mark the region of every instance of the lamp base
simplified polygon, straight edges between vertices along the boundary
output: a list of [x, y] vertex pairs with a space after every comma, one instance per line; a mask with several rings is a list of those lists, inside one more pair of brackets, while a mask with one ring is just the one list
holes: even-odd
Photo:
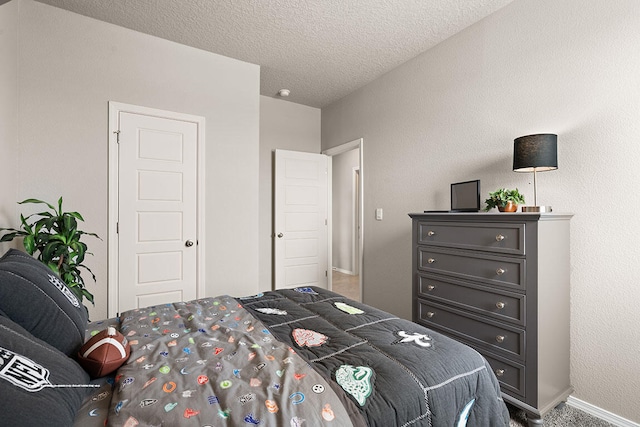
[[552, 212], [552, 207], [550, 206], [522, 206], [521, 210], [523, 211], [521, 212], [530, 212], [545, 213]]

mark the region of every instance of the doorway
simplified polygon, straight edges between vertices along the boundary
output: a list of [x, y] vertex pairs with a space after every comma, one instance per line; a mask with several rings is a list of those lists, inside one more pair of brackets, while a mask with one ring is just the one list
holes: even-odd
[[352, 299], [362, 302], [363, 284], [363, 226], [363, 139], [361, 138], [324, 151], [322, 153], [332, 157], [331, 211], [331, 246], [332, 260], [331, 289]]

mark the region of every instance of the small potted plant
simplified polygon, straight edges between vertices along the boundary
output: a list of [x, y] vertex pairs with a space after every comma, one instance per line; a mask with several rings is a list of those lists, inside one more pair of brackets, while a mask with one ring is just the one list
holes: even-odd
[[489, 198], [485, 200], [486, 206], [484, 210], [488, 211], [493, 208], [497, 207], [500, 212], [516, 212], [518, 209], [518, 204], [522, 204], [525, 203], [525, 198], [517, 189], [511, 190], [502, 188], [489, 193]]

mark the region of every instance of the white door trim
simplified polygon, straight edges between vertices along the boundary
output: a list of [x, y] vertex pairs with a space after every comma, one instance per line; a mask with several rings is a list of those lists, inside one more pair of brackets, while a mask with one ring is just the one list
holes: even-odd
[[[361, 226], [360, 232], [358, 260], [359, 281], [360, 295], [360, 301], [363, 301], [363, 295], [364, 271], [363, 267], [364, 253], [364, 193], [363, 189], [364, 177], [364, 167], [363, 142], [363, 138], [360, 138], [322, 151], [321, 153], [331, 157], [358, 148], [359, 152], [360, 177], [359, 184], [359, 193], [360, 197], [359, 204], [359, 219]], [[328, 244], [330, 249], [332, 246], [332, 230], [329, 228], [329, 239]], [[329, 214], [331, 216], [332, 209], [330, 207]], [[331, 224], [332, 220], [329, 220], [329, 224]], [[329, 200], [333, 200], [331, 196]], [[330, 274], [328, 278], [332, 278]], [[330, 189], [332, 188], [330, 183]]]
[[352, 274], [359, 274], [360, 271], [359, 266], [359, 256], [360, 228], [361, 224], [360, 217], [360, 193], [359, 180], [360, 166], [352, 168], [352, 199], [351, 203], [352, 219], [352, 255], [351, 259], [352, 267]]
[[118, 149], [119, 114], [123, 112], [146, 115], [155, 117], [178, 120], [195, 123], [197, 127], [197, 206], [196, 210], [197, 214], [197, 243], [196, 248], [197, 266], [196, 277], [197, 283], [196, 290], [198, 299], [205, 295], [205, 220], [205, 157], [204, 153], [205, 145], [205, 121], [203, 117], [109, 101], [108, 106], [109, 121], [108, 130], [108, 224], [107, 229], [108, 270], [107, 284], [108, 288], [107, 307], [108, 317], [117, 316], [118, 298], [118, 239], [117, 228], [119, 207], [118, 202], [118, 172], [119, 168]]

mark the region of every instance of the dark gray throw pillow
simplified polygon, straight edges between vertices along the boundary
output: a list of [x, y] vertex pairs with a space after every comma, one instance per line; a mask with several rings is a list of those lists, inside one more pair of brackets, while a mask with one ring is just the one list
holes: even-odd
[[6, 318], [0, 316], [0, 397], [0, 426], [72, 426], [78, 409], [93, 389], [88, 387], [89, 379], [88, 375], [76, 362], [45, 342], [34, 337], [23, 328]]
[[46, 342], [69, 356], [74, 355], [84, 342], [84, 333], [88, 320], [86, 309], [59, 277], [40, 261], [21, 251], [10, 249], [0, 260], [0, 315], [7, 317], [24, 328], [36, 337]]

